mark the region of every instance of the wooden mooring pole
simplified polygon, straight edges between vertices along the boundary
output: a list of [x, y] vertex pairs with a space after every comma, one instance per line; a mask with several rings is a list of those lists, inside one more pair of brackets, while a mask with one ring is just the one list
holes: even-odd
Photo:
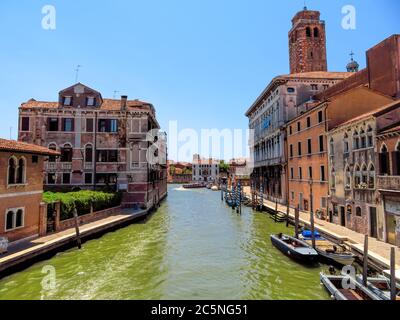
[[295, 209], [295, 235], [296, 239], [298, 239], [299, 231], [299, 207], [298, 205]]
[[364, 245], [363, 262], [363, 285], [366, 286], [367, 286], [368, 278], [368, 235], [365, 235], [364, 241]]
[[74, 218], [75, 224], [76, 238], [78, 249], [81, 249], [81, 242], [79, 226], [78, 215], [76, 207], [75, 207], [73, 211]]
[[275, 214], [274, 218], [275, 222], [277, 222], [278, 208], [278, 201], [279, 200], [275, 199]]
[[312, 246], [314, 249], [316, 248], [315, 233], [314, 219], [313, 204], [313, 191], [312, 186], [313, 182], [314, 181], [310, 180], [310, 218], [311, 230], [312, 242]]
[[391, 248], [390, 263], [390, 277], [391, 295], [391, 300], [396, 300], [396, 290], [397, 292], [396, 284], [395, 265], [396, 267], [395, 256], [395, 248], [393, 247]]

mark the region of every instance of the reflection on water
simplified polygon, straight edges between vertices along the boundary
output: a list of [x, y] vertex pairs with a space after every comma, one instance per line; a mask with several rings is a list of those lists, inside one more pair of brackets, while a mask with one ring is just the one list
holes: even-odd
[[[269, 237], [271, 233], [284, 232], [294, 233], [292, 229], [286, 230], [284, 224], [277, 224], [265, 214], [257, 213], [245, 208], [240, 216], [224, 205], [220, 200], [220, 193], [204, 189], [187, 190], [177, 186], [169, 186], [169, 198], [148, 221], [130, 226], [84, 244], [82, 250], [73, 249], [59, 254], [50, 260], [39, 263], [24, 271], [0, 280], [0, 299], [328, 299], [329, 297], [320, 285], [319, 276], [322, 267], [308, 268], [291, 261], [272, 246]], [[50, 291], [42, 290], [41, 283], [45, 274], [40, 273], [45, 265], [54, 266], [56, 271], [56, 288]]]

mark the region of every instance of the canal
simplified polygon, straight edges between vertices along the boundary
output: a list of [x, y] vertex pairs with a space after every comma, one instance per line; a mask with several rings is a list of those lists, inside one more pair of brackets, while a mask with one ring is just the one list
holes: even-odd
[[[135, 224], [84, 244], [82, 250], [73, 249], [60, 253], [51, 259], [38, 263], [23, 271], [0, 280], [0, 299], [200, 299], [330, 299], [320, 284], [319, 273], [327, 266], [306, 267], [291, 261], [272, 246], [268, 235], [273, 233], [284, 232], [293, 233], [293, 228], [287, 229], [284, 224], [275, 223], [267, 214], [254, 212], [245, 207], [240, 217], [220, 201], [220, 193], [204, 189], [188, 190], [170, 185], [168, 198], [157, 212], [145, 222]], [[42, 287], [48, 269], [55, 270], [55, 288]]]

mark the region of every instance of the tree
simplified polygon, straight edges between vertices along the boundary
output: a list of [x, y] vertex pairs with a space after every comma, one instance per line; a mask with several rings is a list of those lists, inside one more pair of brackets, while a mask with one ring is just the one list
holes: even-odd
[[223, 160], [221, 160], [219, 166], [219, 171], [222, 172], [226, 172], [226, 173], [228, 172], [230, 167], [229, 164], [225, 163], [225, 161]]

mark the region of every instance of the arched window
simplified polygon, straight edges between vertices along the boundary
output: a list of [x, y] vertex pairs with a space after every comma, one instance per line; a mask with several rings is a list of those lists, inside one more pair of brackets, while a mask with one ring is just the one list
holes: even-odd
[[[51, 150], [52, 150], [56, 151], [57, 149], [57, 148], [56, 144], [53, 143], [51, 144], [47, 147]], [[49, 156], [48, 161], [51, 162], [56, 162], [56, 156]]]
[[311, 29], [312, 28], [308, 27], [306, 29], [306, 35], [307, 37], [311, 37]]
[[367, 143], [366, 145], [367, 141], [366, 136], [364, 129], [361, 129], [360, 134], [360, 143], [361, 141], [360, 145], [361, 143], [360, 147], [363, 149], [367, 147]]
[[398, 141], [395, 149], [394, 154], [392, 166], [392, 169], [393, 175], [398, 176], [400, 176], [400, 141]]
[[367, 147], [372, 147], [374, 146], [373, 137], [373, 130], [371, 126], [369, 125], [368, 124], [367, 131]]
[[90, 145], [86, 145], [85, 150], [85, 162], [88, 163], [92, 163], [93, 161], [93, 149], [92, 145], [88, 144]]
[[368, 188], [370, 189], [374, 189], [375, 187], [375, 168], [373, 164], [371, 163], [368, 169]]
[[334, 156], [334, 142], [333, 138], [331, 138], [329, 144], [330, 142], [330, 156]]
[[361, 171], [362, 171], [362, 179], [361, 188], [367, 188], [368, 184], [368, 172], [366, 164], [363, 164]]
[[13, 229], [14, 221], [14, 213], [13, 211], [9, 211], [7, 212], [6, 221], [6, 230], [10, 230]]
[[361, 217], [362, 215], [361, 207], [357, 206], [356, 209], [356, 216]]
[[349, 153], [349, 146], [348, 135], [349, 134], [345, 133], [344, 138], [344, 153]]
[[346, 175], [345, 180], [346, 180], [345, 189], [351, 189], [351, 171], [349, 166], [347, 165], [345, 172]]
[[16, 159], [13, 157], [9, 159], [8, 170], [8, 184], [15, 184], [16, 182], [16, 168], [17, 164], [16, 163]]
[[25, 181], [25, 159], [23, 158], [21, 158], [18, 162], [17, 176], [16, 181], [17, 184], [23, 184]]
[[387, 147], [385, 144], [383, 144], [380, 151], [379, 158], [379, 164], [380, 174], [383, 175], [388, 175], [390, 174], [389, 165], [389, 155]]
[[61, 148], [61, 162], [72, 162], [72, 155], [73, 151], [71, 146], [69, 145], [65, 145], [65, 146]]
[[314, 37], [317, 38], [319, 37], [319, 30], [316, 26], [314, 29]]
[[16, 213], [15, 224], [15, 228], [18, 228], [23, 227], [24, 223], [24, 213], [22, 209], [18, 209]]
[[336, 179], [335, 170], [336, 169], [332, 168], [330, 178], [331, 187], [333, 190], [336, 186]]
[[360, 148], [359, 139], [359, 135], [357, 129], [355, 132], [354, 130], [353, 137], [353, 149], [356, 150]]
[[359, 165], [358, 164], [355, 166], [354, 173], [354, 186], [356, 189], [360, 188], [361, 182], [361, 173]]

